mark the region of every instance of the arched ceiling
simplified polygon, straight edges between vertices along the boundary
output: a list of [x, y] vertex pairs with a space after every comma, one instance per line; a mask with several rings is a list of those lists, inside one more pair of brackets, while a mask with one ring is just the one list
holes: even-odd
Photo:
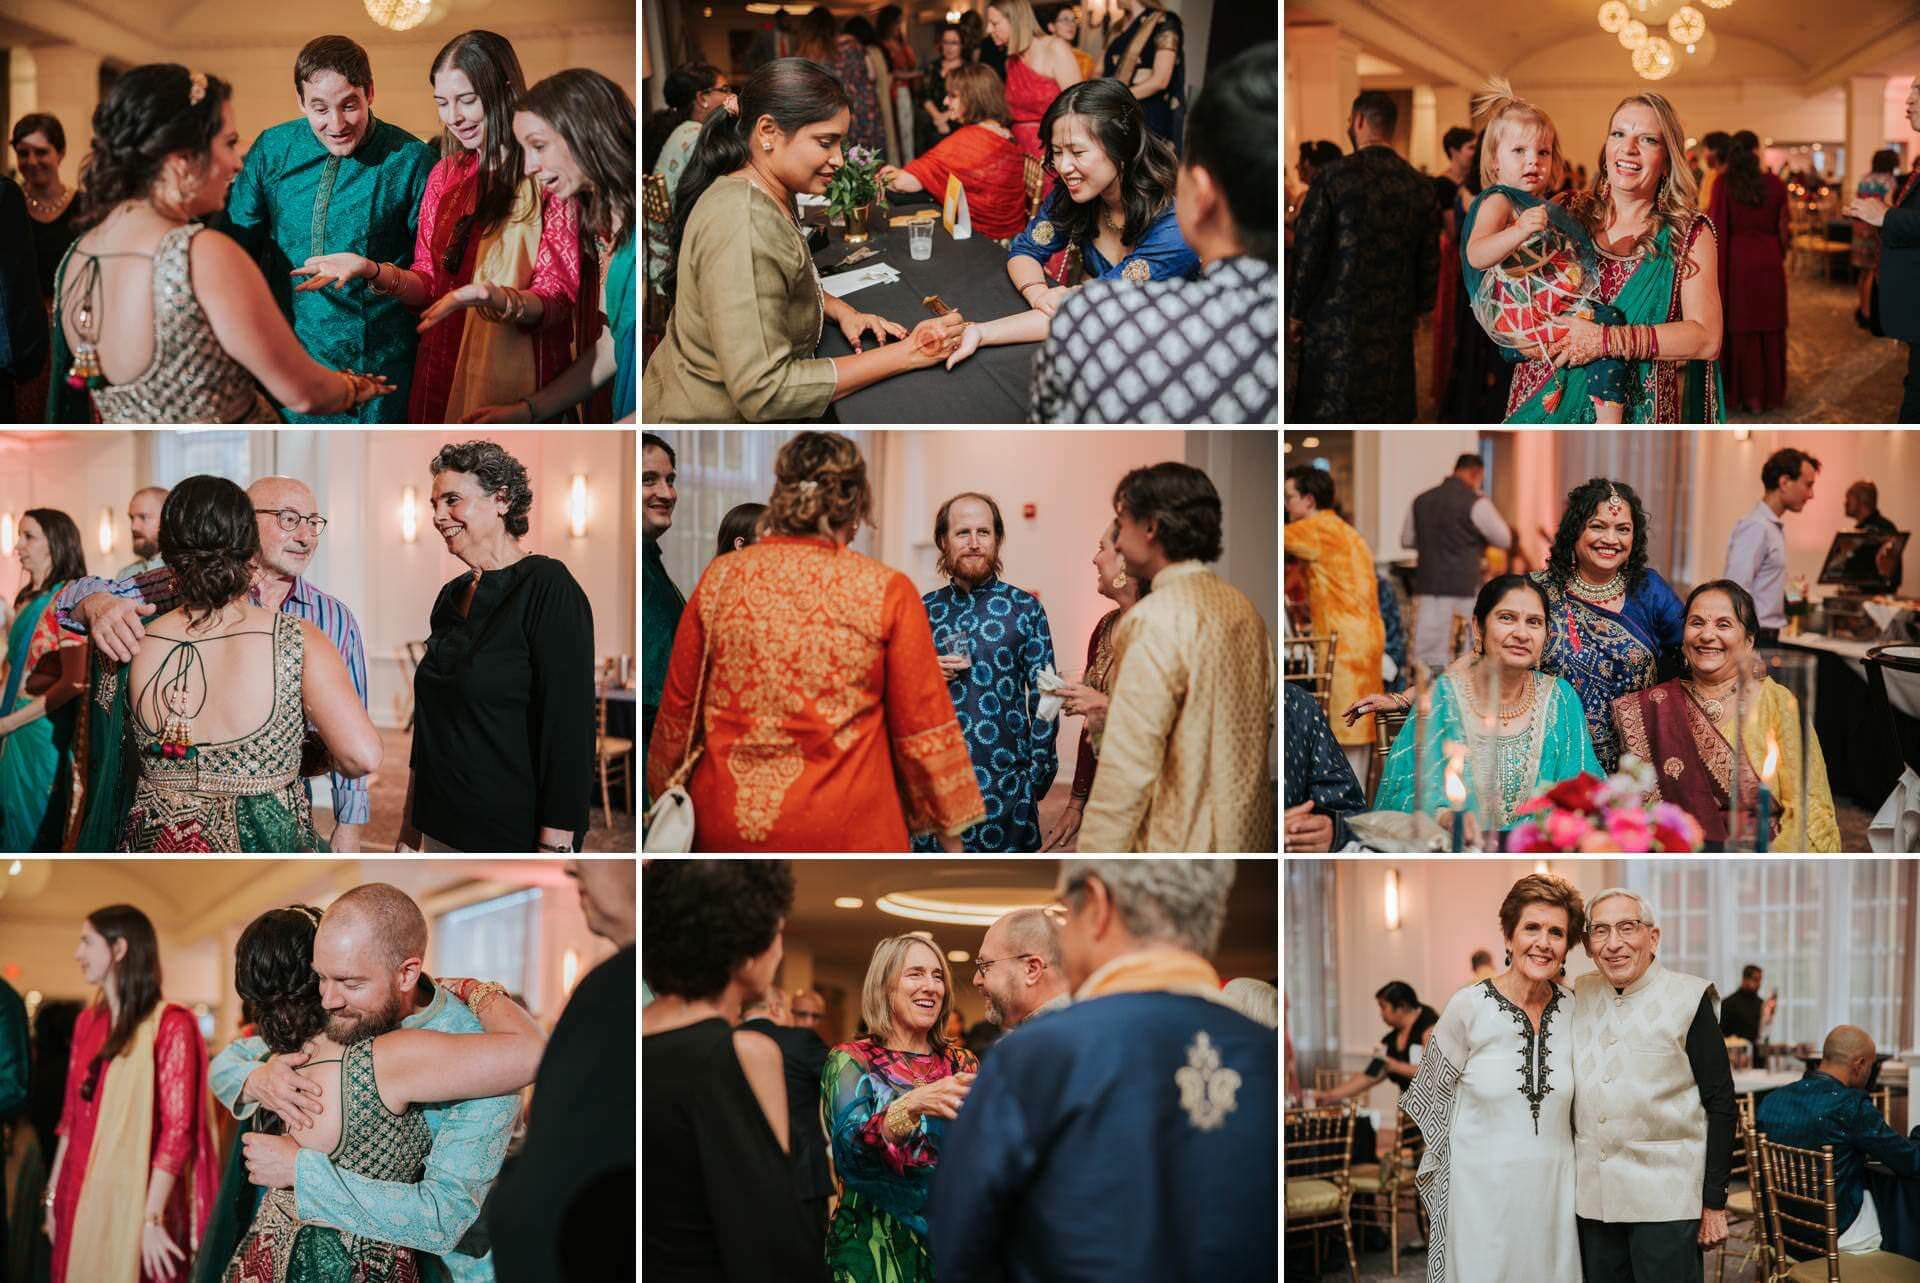
[[[1493, 72], [1531, 80], [1550, 75], [1558, 83], [1593, 83], [1635, 79], [1625, 50], [1597, 25], [1598, 0], [1285, 0], [1288, 24], [1331, 23], [1350, 33], [1365, 51], [1401, 66], [1418, 80], [1471, 85]], [[1810, 94], [1844, 83], [1849, 76], [1920, 75], [1920, 7], [1907, 0], [1738, 0], [1725, 9], [1712, 9], [1702, 0], [1691, 0], [1704, 15], [1716, 46], [1708, 67], [1683, 67], [1666, 83], [1726, 83], [1758, 79], [1791, 81]], [[1663, 0], [1660, 24], [1676, 2]]]

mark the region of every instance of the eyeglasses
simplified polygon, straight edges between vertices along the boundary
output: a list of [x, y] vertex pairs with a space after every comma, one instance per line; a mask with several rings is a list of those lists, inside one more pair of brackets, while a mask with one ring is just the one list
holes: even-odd
[[1635, 919], [1628, 919], [1615, 924], [1595, 924], [1589, 926], [1588, 939], [1597, 944], [1603, 944], [1615, 933], [1623, 943], [1632, 944], [1639, 938], [1645, 926], [1643, 921]]
[[990, 967], [1003, 961], [1018, 960], [1039, 956], [1027, 952], [998, 959], [988, 960], [975, 959], [974, 972], [976, 976], [982, 976]]
[[290, 509], [271, 510], [263, 509], [255, 509], [256, 514], [275, 516], [280, 529], [288, 534], [296, 531], [303, 522], [309, 525], [316, 537], [322, 534], [328, 523], [328, 519], [317, 514], [302, 514]]

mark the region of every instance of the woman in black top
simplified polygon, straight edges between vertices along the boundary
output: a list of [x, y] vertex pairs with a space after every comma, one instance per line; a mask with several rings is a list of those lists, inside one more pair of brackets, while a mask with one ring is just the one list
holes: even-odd
[[416, 716], [409, 783], [399, 843], [416, 850], [572, 852], [579, 847], [588, 825], [595, 742], [592, 612], [588, 600], [562, 562], [522, 550], [516, 541], [528, 531], [532, 493], [525, 467], [494, 442], [477, 441], [444, 447], [432, 462], [434, 523], [452, 553], [473, 569], [441, 588], [432, 609], [426, 653], [415, 675]]
[[1414, 989], [1405, 982], [1393, 981], [1382, 987], [1375, 995], [1381, 1016], [1389, 1028], [1367, 1067], [1334, 1089], [1314, 1094], [1315, 1104], [1321, 1105], [1345, 1099], [1365, 1092], [1384, 1080], [1391, 1081], [1404, 1092], [1419, 1071], [1411, 1049], [1424, 1046], [1439, 1015], [1434, 1009], [1420, 1002]]
[[657, 860], [643, 866], [641, 896], [641, 976], [656, 996], [642, 1011], [642, 1201], [645, 1206], [641, 1277], [655, 1283], [826, 1283], [823, 1246], [804, 1220], [793, 1163], [786, 1087], [779, 1044], [762, 1032], [735, 1028], [743, 1002], [768, 990], [783, 955], [782, 926], [791, 909], [795, 886], [787, 860]]
[[[27, 228], [33, 249], [42, 336], [33, 348], [45, 354], [57, 266], [77, 235], [72, 225], [80, 207], [76, 189], [67, 187], [59, 176], [67, 145], [62, 122], [48, 113], [29, 113], [15, 122], [10, 137], [28, 215]], [[16, 391], [17, 404], [0, 399], [0, 408], [15, 404], [18, 421], [39, 422], [45, 418], [49, 372], [43, 361], [37, 372], [19, 379]], [[0, 245], [7, 245], [17, 228], [0, 235]], [[16, 361], [16, 370], [25, 368]], [[67, 377], [64, 369], [57, 376]]]

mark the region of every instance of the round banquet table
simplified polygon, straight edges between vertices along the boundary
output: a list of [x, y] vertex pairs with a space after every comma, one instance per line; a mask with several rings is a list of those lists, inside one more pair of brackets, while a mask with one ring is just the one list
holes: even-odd
[[[847, 424], [1026, 423], [1033, 362], [1042, 345], [1027, 343], [982, 347], [950, 372], [942, 365], [893, 376], [832, 403], [831, 415]], [[910, 257], [908, 228], [883, 226], [868, 241], [879, 253], [862, 261], [860, 268], [881, 261], [900, 272], [900, 282], [868, 286], [844, 297], [858, 311], [879, 314], [909, 330], [932, 315], [921, 300], [932, 293], [970, 320], [983, 321], [1027, 310], [1006, 272], [1007, 251], [976, 231], [968, 240], [955, 241], [941, 224], [934, 225], [932, 258], [918, 262]], [[827, 322], [816, 354], [822, 357], [848, 356], [852, 350], [838, 324]], [[833, 241], [814, 258], [823, 271], [859, 248], [844, 242], [836, 228]], [[893, 199], [893, 211], [916, 208]]]

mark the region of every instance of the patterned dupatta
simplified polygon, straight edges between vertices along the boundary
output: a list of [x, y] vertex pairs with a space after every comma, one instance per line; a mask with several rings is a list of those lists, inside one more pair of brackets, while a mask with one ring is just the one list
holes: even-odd
[[1637, 610], [1632, 590], [1619, 612], [1598, 607], [1569, 592], [1541, 571], [1534, 576], [1547, 596], [1549, 637], [1541, 659], [1541, 671], [1565, 678], [1579, 696], [1600, 765], [1609, 775], [1617, 766], [1619, 755], [1611, 715], [1613, 701], [1626, 694], [1655, 685], [1658, 668], [1659, 643]]
[[[1733, 748], [1693, 695], [1677, 678], [1649, 689], [1628, 694], [1614, 707], [1623, 751], [1635, 754], [1656, 767], [1658, 787], [1648, 801], [1665, 800], [1685, 808], [1700, 824], [1707, 840], [1724, 842], [1729, 838], [1728, 819], [1736, 768], [1741, 808], [1751, 832], [1759, 780], [1749, 760], [1736, 761]], [[1782, 817], [1776, 813], [1771, 824], [1777, 835]]]
[[[1628, 403], [1628, 421], [1638, 423], [1717, 423], [1726, 421], [1724, 391], [1716, 361], [1628, 361], [1629, 375], [1637, 390]], [[1682, 320], [1681, 287], [1685, 275], [1678, 269], [1686, 254], [1668, 254], [1671, 230], [1663, 225], [1655, 236], [1653, 249], [1633, 272], [1612, 303], [1626, 315], [1628, 324], [1659, 324]], [[1560, 380], [1550, 379], [1507, 418], [1506, 423], [1593, 423], [1594, 409], [1585, 392], [1585, 367], [1569, 369], [1564, 395], [1550, 411], [1545, 402]], [[1682, 243], [1689, 246], [1706, 217], [1697, 214]]]

